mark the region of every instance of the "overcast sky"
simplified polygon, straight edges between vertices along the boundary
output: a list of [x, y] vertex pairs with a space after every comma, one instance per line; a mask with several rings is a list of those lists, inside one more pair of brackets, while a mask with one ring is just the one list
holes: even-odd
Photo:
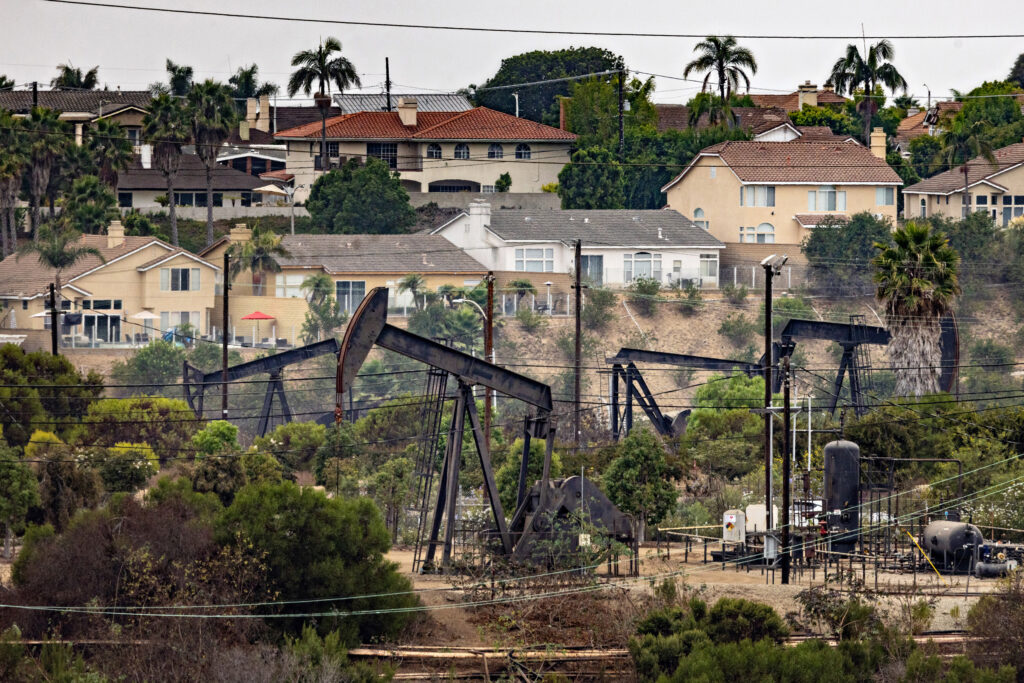
[[[99, 64], [101, 84], [142, 90], [151, 82], [164, 79], [164, 58], [194, 66], [198, 78], [212, 77], [224, 80], [240, 65], [256, 62], [262, 78], [285, 86], [291, 54], [315, 46], [322, 36], [336, 35], [361, 76], [365, 92], [381, 92], [385, 57], [390, 57], [394, 92], [448, 91], [485, 80], [496, 71], [502, 58], [530, 50], [595, 44], [623, 55], [630, 69], [680, 76], [696, 41], [685, 39], [504, 34], [347, 26], [230, 18], [214, 18], [53, 4], [38, 0], [0, 0], [5, 16], [0, 34], [0, 71], [20, 84], [35, 80], [48, 84], [57, 63], [68, 61], [85, 69]], [[860, 35], [862, 21], [868, 35], [1024, 33], [1024, 13], [1019, 0], [990, 0], [975, 4], [946, 0], [925, 3], [888, 0], [830, 3], [819, 0], [660, 2], [518, 0], [512, 2], [379, 0], [358, 2], [303, 0], [112, 0], [129, 4], [331, 19], [447, 25], [666, 33], [833, 35]], [[934, 97], [948, 97], [950, 88], [966, 89], [985, 80], [1004, 79], [1018, 53], [1024, 52], [1024, 38], [1001, 39], [895, 40], [895, 63], [915, 95], [925, 100], [927, 82]], [[760, 67], [752, 83], [752, 92], [791, 91], [805, 79], [821, 85], [848, 40], [747, 40], [740, 41], [753, 51]], [[694, 83], [658, 79], [655, 102], [686, 102], [699, 87]]]

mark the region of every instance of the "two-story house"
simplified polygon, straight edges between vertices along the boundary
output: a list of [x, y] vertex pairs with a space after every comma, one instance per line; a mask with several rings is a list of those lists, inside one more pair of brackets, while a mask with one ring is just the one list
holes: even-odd
[[134, 146], [138, 147], [141, 140], [142, 120], [152, 99], [150, 91], [93, 90], [87, 91], [63, 90], [40, 90], [35, 93], [25, 90], [0, 90], [0, 109], [6, 110], [19, 117], [27, 116], [34, 105], [58, 111], [60, 120], [67, 122], [73, 126], [76, 141], [81, 144], [84, 132], [90, 125], [100, 120], [106, 120], [118, 123]]
[[511, 176], [511, 191], [518, 193], [540, 193], [544, 185], [557, 182], [558, 173], [569, 158], [576, 134], [482, 107], [456, 112], [420, 111], [414, 98], [399, 98], [395, 111], [366, 111], [332, 117], [326, 123], [327, 163], [321, 160], [321, 122], [317, 121], [278, 132], [275, 139], [286, 144], [286, 171], [295, 176], [295, 201], [305, 201], [315, 180], [328, 168], [338, 166], [350, 159], [378, 158], [400, 174], [403, 187], [409, 192], [493, 192], [496, 180], [505, 172]]
[[[210, 319], [220, 272], [217, 266], [185, 250], [174, 247], [154, 237], [126, 236], [121, 221], [112, 221], [105, 235], [82, 235], [77, 244], [97, 249], [103, 258], [89, 255], [61, 272], [61, 310], [81, 314], [81, 321], [75, 326], [61, 325], [68, 344], [120, 344], [147, 341], [186, 322], [201, 335], [209, 334], [213, 325]], [[0, 299], [5, 304], [0, 327], [8, 329], [49, 329], [48, 294], [55, 273], [32, 255], [12, 255], [0, 262]]]
[[909, 218], [924, 218], [940, 214], [950, 217], [960, 217], [972, 212], [985, 211], [1000, 225], [1006, 227], [1013, 219], [1024, 216], [1024, 143], [1016, 143], [994, 151], [995, 165], [982, 157], [973, 158], [966, 164], [968, 171], [966, 180], [961, 165], [940, 173], [904, 189], [904, 217]]
[[756, 261], [779, 250], [779, 245], [787, 245], [790, 257], [800, 259], [799, 246], [807, 235], [828, 217], [841, 221], [853, 214], [866, 211], [894, 222], [897, 216], [896, 192], [903, 182], [885, 161], [885, 137], [880, 128], [872, 133], [870, 150], [854, 142], [802, 142], [727, 141], [703, 149], [679, 175], [663, 187], [669, 207], [689, 217], [726, 245], [725, 257], [730, 261]]

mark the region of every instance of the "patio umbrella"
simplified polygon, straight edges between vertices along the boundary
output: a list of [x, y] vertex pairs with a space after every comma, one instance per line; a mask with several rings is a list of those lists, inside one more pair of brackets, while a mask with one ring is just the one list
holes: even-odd
[[255, 189], [251, 191], [264, 194], [274, 194], [282, 196], [288, 196], [288, 193], [279, 186], [273, 184], [269, 184]]
[[274, 316], [269, 315], [259, 311], [254, 312], [242, 317], [242, 320], [252, 320], [256, 321], [256, 331], [253, 342], [256, 345], [259, 332], [259, 321], [264, 320], [273, 320]]
[[143, 310], [139, 312], [130, 316], [131, 318], [145, 320], [155, 320], [160, 318], [160, 316], [147, 310]]

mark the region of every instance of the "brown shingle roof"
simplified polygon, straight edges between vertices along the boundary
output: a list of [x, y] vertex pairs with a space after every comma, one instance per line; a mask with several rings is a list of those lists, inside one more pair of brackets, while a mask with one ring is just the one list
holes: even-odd
[[310, 235], [283, 235], [282, 244], [291, 255], [277, 260], [282, 267], [303, 267], [322, 268], [330, 274], [371, 272], [403, 274], [410, 273], [485, 273], [487, 268], [440, 235], [417, 234], [395, 235]]
[[840, 142], [852, 139], [850, 136], [838, 135], [826, 126], [797, 126], [796, 128], [800, 135], [800, 141], [807, 142]]
[[[789, 112], [798, 112], [799, 90], [788, 94], [750, 94], [751, 100], [759, 107], [780, 107]], [[832, 90], [818, 89], [817, 94], [817, 100], [818, 106], [833, 105], [841, 105], [846, 103], [847, 99], [837, 94]]]
[[[118, 191], [146, 190], [166, 190], [166, 180], [161, 172], [154, 166], [148, 169], [142, 167], [140, 157], [136, 156], [131, 166], [119, 174], [118, 183]], [[214, 166], [212, 174], [213, 191], [248, 191], [266, 184], [258, 178], [230, 167]], [[179, 171], [174, 181], [175, 191], [193, 191], [206, 190], [205, 167], [199, 157], [193, 154], [183, 154]]]
[[[780, 108], [736, 107], [730, 111], [737, 117], [739, 127], [749, 130], [755, 134], [761, 133], [786, 124], [790, 124], [790, 120], [786, 111]], [[655, 104], [658, 120], [657, 127], [659, 132], [664, 132], [668, 130], [684, 130], [690, 127], [689, 119], [690, 115], [690, 108], [684, 105], [668, 104]], [[708, 114], [702, 114], [697, 123], [697, 128], [702, 129], [712, 125]]]
[[[38, 102], [39, 106], [63, 112], [90, 112], [97, 115], [110, 112], [128, 105], [147, 108], [152, 100], [152, 95], [147, 91], [73, 91], [51, 90], [38, 92]], [[19, 114], [27, 114], [32, 106], [32, 91], [0, 91], [0, 108]]]
[[865, 184], [902, 184], [900, 178], [885, 161], [876, 157], [867, 148], [852, 142], [827, 143], [821, 142], [806, 142], [798, 140], [789, 142], [727, 141], [705, 148], [683, 172], [664, 187], [663, 192], [679, 181], [702, 156], [720, 157], [742, 182], [756, 183]]
[[841, 223], [845, 223], [849, 221], [849, 217], [844, 214], [796, 214], [794, 217], [799, 224], [803, 227], [812, 228], [816, 227], [826, 221]]
[[[362, 112], [335, 117], [327, 121], [327, 138], [360, 140], [371, 139], [403, 140], [408, 139], [443, 140], [545, 140], [574, 141], [577, 136], [569, 132], [483, 107], [461, 112], [417, 112], [417, 126], [403, 126], [397, 112]], [[277, 135], [277, 139], [318, 139], [321, 135], [321, 123], [316, 121], [287, 130], [281, 130]]]
[[[295, 127], [314, 122], [319, 125], [322, 119], [318, 108], [310, 106], [280, 106], [271, 108], [271, 119], [272, 126], [276, 121], [276, 130], [280, 132]], [[341, 115], [342, 110], [333, 105], [328, 112], [328, 119]]]
[[[968, 172], [967, 185], [973, 185], [983, 180], [993, 183], [1002, 188], [997, 175], [1024, 162], [1024, 143], [1016, 143], [993, 151], [997, 163], [993, 165], [982, 157], [975, 158], [967, 163]], [[951, 194], [963, 191], [965, 183], [961, 165], [956, 168], [945, 171], [904, 189], [904, 193]]]

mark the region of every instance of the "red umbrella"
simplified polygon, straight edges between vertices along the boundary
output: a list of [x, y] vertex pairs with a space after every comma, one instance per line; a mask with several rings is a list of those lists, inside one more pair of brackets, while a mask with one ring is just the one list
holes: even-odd
[[[256, 337], [258, 337], [259, 329], [259, 321], [264, 320], [273, 320], [274, 316], [269, 315], [259, 311], [256, 311], [252, 313], [242, 317], [242, 320], [253, 320], [257, 321], [256, 332]], [[258, 341], [254, 337], [253, 344], [255, 345]]]

